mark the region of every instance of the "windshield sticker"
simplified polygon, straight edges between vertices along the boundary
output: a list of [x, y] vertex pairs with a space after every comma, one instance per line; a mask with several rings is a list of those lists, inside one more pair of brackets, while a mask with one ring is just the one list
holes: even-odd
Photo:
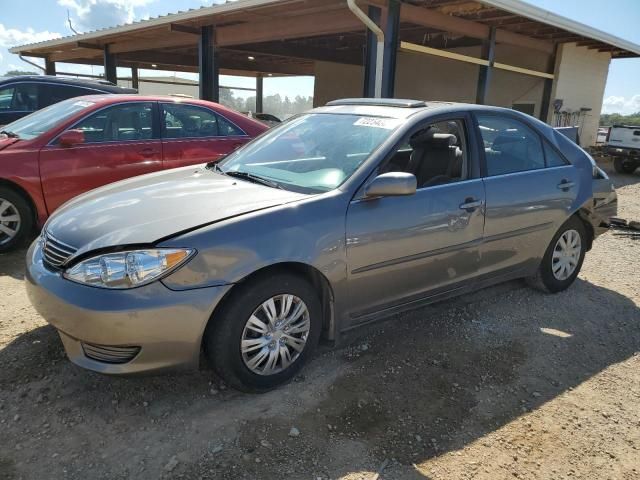
[[93, 103], [92, 102], [84, 101], [76, 101], [73, 106], [86, 107], [93, 105]]
[[362, 117], [353, 124], [356, 126], [364, 126], [369, 127], [380, 128], [389, 130], [393, 129], [398, 126], [401, 122], [397, 119], [386, 118], [372, 117]]

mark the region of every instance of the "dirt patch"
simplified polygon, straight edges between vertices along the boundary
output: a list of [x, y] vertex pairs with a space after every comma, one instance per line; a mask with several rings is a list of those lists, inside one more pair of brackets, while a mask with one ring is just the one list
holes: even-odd
[[[30, 307], [23, 286], [23, 251], [0, 257], [0, 478], [226, 478], [375, 479], [519, 478], [544, 479], [554, 478], [640, 479], [640, 242], [607, 234], [596, 242], [575, 285], [568, 291], [551, 297], [530, 289], [520, 282], [512, 282], [395, 317], [354, 334], [345, 348], [320, 352], [294, 382], [269, 394], [254, 397], [225, 389], [211, 371], [155, 377], [112, 378], [81, 370], [67, 361], [56, 333]], [[617, 177], [621, 217], [640, 219], [640, 173]]]

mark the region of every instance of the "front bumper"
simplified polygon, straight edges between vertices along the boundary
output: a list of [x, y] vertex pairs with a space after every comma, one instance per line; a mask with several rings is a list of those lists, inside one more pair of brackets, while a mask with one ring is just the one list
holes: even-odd
[[593, 206], [591, 210], [590, 221], [594, 230], [594, 236], [596, 237], [608, 231], [610, 224], [610, 218], [617, 216], [618, 203], [617, 196], [613, 183], [609, 178], [604, 179], [593, 179]]
[[[74, 363], [85, 368], [107, 374], [128, 374], [198, 367], [202, 337], [207, 323], [214, 309], [231, 287], [231, 285], [180, 291], [172, 291], [159, 281], [138, 288], [127, 290], [109, 290], [81, 285], [64, 279], [60, 272], [51, 270], [43, 264], [40, 243], [37, 239], [31, 246], [27, 254], [26, 284], [28, 296], [38, 312], [59, 331], [68, 357]], [[130, 352], [133, 358], [128, 359], [125, 352]], [[114, 356], [104, 355], [112, 351]]]
[[620, 147], [608, 146], [606, 150], [609, 155], [616, 157], [625, 157], [630, 159], [634, 159], [640, 162], [640, 149], [636, 149], [624, 147]]

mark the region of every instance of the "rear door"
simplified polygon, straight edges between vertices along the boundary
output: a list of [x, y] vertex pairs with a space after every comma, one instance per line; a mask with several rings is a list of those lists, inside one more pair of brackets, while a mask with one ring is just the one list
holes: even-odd
[[6, 125], [27, 115], [43, 107], [39, 103], [39, 84], [32, 82], [16, 82], [8, 85], [0, 86], [0, 126]]
[[[415, 174], [417, 178], [417, 193], [409, 196], [367, 199], [357, 195], [349, 205], [346, 222], [349, 291], [351, 308], [350, 321], [352, 325], [365, 322], [371, 315], [425, 299], [449, 291], [477, 274], [479, 263], [479, 248], [483, 233], [484, 219], [483, 206], [485, 198], [483, 182], [473, 167], [478, 163], [474, 132], [468, 128], [469, 119], [464, 113], [428, 122], [418, 128], [405, 143], [398, 148], [387, 162], [379, 167], [376, 174], [399, 171]], [[456, 137], [449, 142], [446, 135]], [[434, 139], [428, 132], [436, 134]]]
[[163, 162], [166, 169], [220, 160], [220, 159], [251, 139], [240, 128], [218, 113], [204, 106], [182, 103], [160, 103], [160, 113], [162, 130]]
[[71, 198], [87, 191], [112, 182], [162, 169], [161, 142], [154, 117], [157, 106], [156, 102], [124, 102], [119, 104], [108, 106], [90, 114], [70, 127], [84, 131], [85, 143], [69, 147], [60, 146], [56, 139], [40, 151], [40, 164], [42, 184], [49, 213]]
[[100, 93], [100, 92], [73, 85], [55, 84], [48, 84], [42, 84], [40, 88], [40, 108], [60, 102], [69, 98]]
[[483, 244], [481, 250], [480, 274], [507, 274], [521, 272], [528, 274], [536, 267], [556, 231], [567, 220], [569, 212], [576, 199], [578, 188], [578, 172], [566, 159], [533, 128], [514, 116], [491, 113], [476, 114], [484, 155], [483, 173], [486, 191], [486, 217]]

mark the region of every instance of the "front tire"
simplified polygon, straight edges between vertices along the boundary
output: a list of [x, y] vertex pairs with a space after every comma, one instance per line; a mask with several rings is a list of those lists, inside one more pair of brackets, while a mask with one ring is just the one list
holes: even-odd
[[34, 222], [34, 214], [29, 204], [22, 195], [10, 188], [0, 186], [0, 253], [6, 252], [14, 249], [22, 245], [33, 230]]
[[576, 279], [583, 263], [588, 241], [585, 226], [579, 219], [573, 216], [561, 227], [553, 238], [547, 249], [535, 276], [528, 279], [529, 283], [534, 287], [549, 293], [557, 293], [567, 289]]
[[635, 171], [638, 166], [638, 164], [634, 161], [619, 157], [615, 157], [613, 162], [614, 168], [617, 173], [627, 174], [631, 174]]
[[231, 386], [244, 392], [266, 392], [290, 380], [300, 369], [313, 352], [319, 341], [322, 321], [322, 307], [317, 293], [311, 284], [299, 276], [283, 273], [262, 275], [236, 287], [219, 311], [214, 314], [205, 333], [204, 350], [207, 357], [220, 377]]

